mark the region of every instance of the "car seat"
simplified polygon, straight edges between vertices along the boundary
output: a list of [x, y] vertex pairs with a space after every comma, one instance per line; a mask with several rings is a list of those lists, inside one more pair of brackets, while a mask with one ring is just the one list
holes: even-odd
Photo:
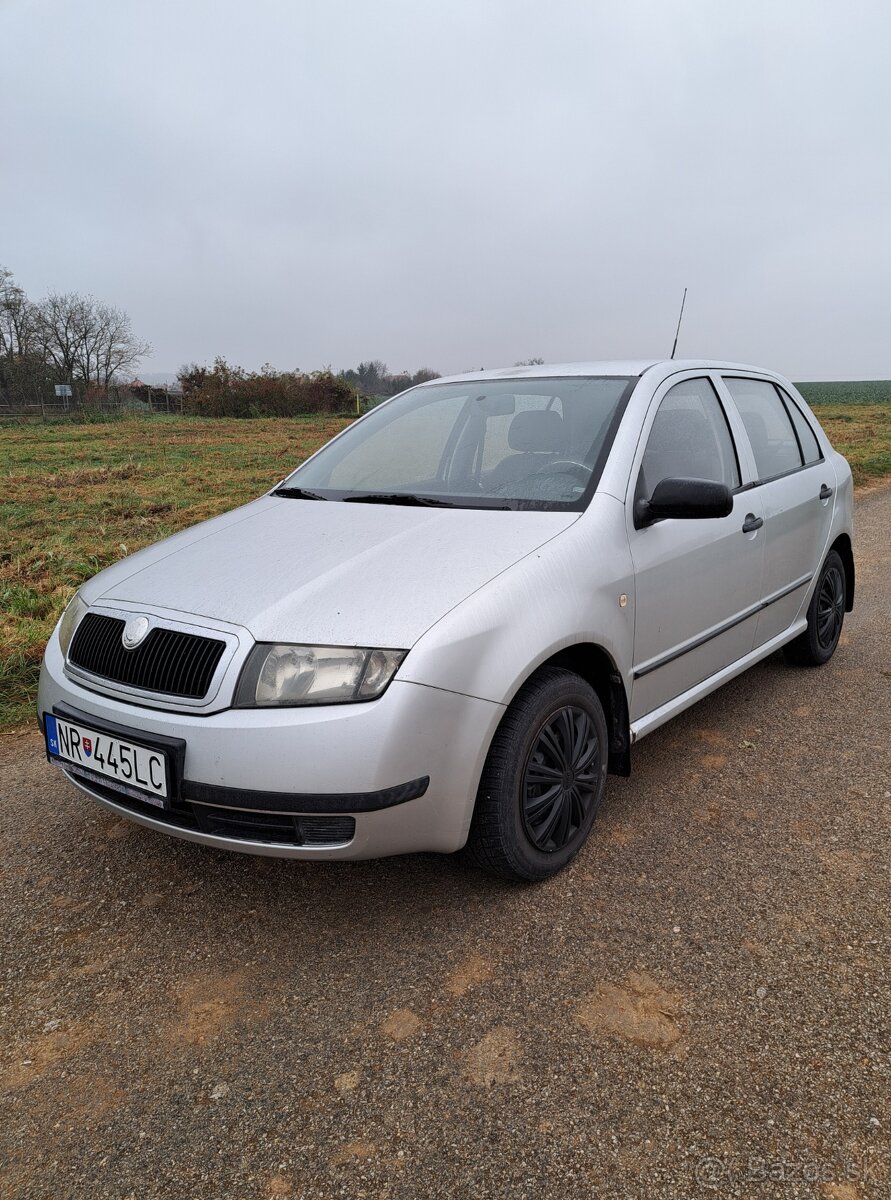
[[487, 490], [497, 490], [523, 478], [530, 476], [565, 453], [565, 432], [563, 418], [558, 412], [551, 409], [522, 411], [514, 415], [508, 430], [508, 447], [518, 453], [507, 456], [486, 474], [485, 483]]

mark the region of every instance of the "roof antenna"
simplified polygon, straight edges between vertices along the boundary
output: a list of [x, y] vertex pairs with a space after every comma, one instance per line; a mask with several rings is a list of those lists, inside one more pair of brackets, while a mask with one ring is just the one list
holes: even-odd
[[682, 300], [676, 333], [670, 358], [673, 360], [675, 356], [684, 309], [687, 292], [687, 287], [685, 287]]

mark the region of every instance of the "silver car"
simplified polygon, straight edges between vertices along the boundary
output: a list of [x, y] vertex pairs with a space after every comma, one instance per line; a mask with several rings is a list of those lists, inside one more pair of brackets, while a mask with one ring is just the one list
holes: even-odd
[[567, 865], [589, 835], [610, 772], [629, 775], [632, 744], [781, 646], [792, 663], [819, 666], [832, 656], [854, 596], [851, 473], [792, 384], [771, 372], [711, 361], [631, 361], [514, 368], [438, 379], [400, 394], [351, 425], [265, 496], [132, 555], [89, 580], [68, 607], [47, 646], [38, 696], [48, 756], [84, 792], [116, 814], [184, 839], [233, 850], [317, 860], [468, 848], [480, 864], [511, 879], [541, 880]]

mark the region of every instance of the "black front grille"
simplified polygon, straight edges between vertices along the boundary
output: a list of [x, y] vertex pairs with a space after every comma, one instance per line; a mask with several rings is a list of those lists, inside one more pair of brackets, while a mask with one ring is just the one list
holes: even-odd
[[226, 646], [224, 641], [160, 627], [153, 628], [139, 645], [130, 651], [121, 643], [125, 620], [89, 611], [78, 624], [67, 658], [72, 665], [107, 680], [146, 691], [198, 700], [205, 696]]

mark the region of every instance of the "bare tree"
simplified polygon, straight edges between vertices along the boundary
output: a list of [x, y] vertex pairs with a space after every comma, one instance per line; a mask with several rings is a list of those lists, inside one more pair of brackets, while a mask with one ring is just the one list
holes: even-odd
[[411, 382], [413, 386], [426, 382], [428, 382], [440, 377], [440, 373], [430, 368], [422, 367], [415, 372], [411, 377]]
[[71, 293], [49, 295], [37, 307], [37, 334], [42, 352], [62, 378], [105, 387], [132, 370], [140, 360], [151, 351], [150, 345], [140, 341], [133, 335], [128, 314], [88, 296]]
[[28, 299], [23, 289], [17, 285], [11, 272], [0, 265], [0, 355], [11, 361], [34, 350], [36, 319], [35, 307]]
[[52, 385], [52, 380], [40, 352], [36, 337], [37, 321], [36, 307], [29, 301], [23, 289], [17, 285], [10, 271], [0, 266], [0, 405], [38, 403]]
[[389, 374], [386, 364], [379, 360], [370, 360], [366, 362], [360, 362], [356, 370], [360, 388], [367, 395], [383, 394]]

